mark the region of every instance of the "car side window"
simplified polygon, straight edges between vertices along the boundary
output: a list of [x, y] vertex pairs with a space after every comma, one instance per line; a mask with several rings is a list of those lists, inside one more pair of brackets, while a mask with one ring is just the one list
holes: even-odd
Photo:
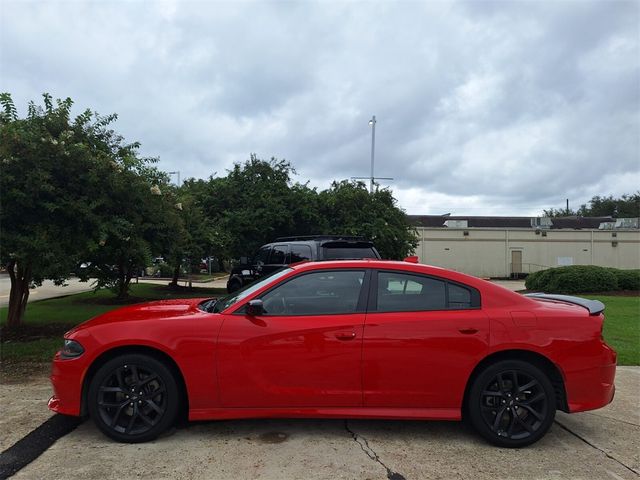
[[291, 263], [294, 263], [306, 260], [311, 260], [312, 256], [311, 252], [311, 248], [307, 245], [294, 245], [296, 244], [290, 246]]
[[479, 306], [479, 293], [474, 289], [440, 279], [419, 275], [396, 272], [378, 272], [377, 307], [377, 312], [420, 311], [475, 308]]
[[454, 284], [449, 283], [448, 288], [448, 294], [449, 308], [455, 309], [459, 309], [470, 308], [472, 305], [471, 291], [464, 287]]
[[275, 245], [272, 250], [270, 255], [269, 264], [283, 264], [288, 263], [286, 259], [288, 252], [288, 245]]
[[256, 261], [254, 262], [258, 265], [263, 265], [267, 263], [269, 258], [269, 254], [271, 250], [271, 247], [261, 247], [255, 257]]
[[403, 273], [378, 272], [378, 283], [377, 310], [381, 312], [404, 311], [435, 310], [446, 309], [446, 283], [443, 281], [421, 276], [408, 275]]
[[365, 273], [364, 271], [324, 271], [300, 275], [266, 293], [262, 298], [265, 311], [265, 315], [280, 315], [284, 316], [303, 315], [345, 314], [357, 312], [356, 311]]

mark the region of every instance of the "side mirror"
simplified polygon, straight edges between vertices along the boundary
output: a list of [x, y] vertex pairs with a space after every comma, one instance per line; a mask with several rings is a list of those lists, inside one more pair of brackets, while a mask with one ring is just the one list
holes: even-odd
[[259, 299], [253, 299], [247, 304], [246, 313], [249, 316], [260, 316], [264, 314], [264, 308], [263, 301]]

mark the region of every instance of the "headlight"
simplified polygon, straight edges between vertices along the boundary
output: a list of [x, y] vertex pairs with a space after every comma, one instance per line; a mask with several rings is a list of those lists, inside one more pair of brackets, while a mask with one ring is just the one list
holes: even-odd
[[78, 357], [84, 352], [84, 348], [78, 342], [69, 339], [65, 339], [64, 344], [60, 352], [61, 358], [65, 359], [69, 359]]

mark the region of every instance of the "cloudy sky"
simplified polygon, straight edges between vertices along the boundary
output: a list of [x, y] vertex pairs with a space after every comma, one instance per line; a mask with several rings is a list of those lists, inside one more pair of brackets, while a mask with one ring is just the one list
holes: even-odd
[[55, 97], [71, 97], [79, 108], [120, 115], [115, 128], [129, 140], [142, 142], [142, 154], [160, 157], [160, 168], [203, 179], [249, 157], [251, 151], [264, 158], [273, 156], [290, 160], [298, 171], [296, 180], [326, 189], [332, 180], [369, 175], [371, 136], [368, 120], [376, 114], [376, 176], [395, 178], [381, 183], [392, 188], [402, 207], [410, 214], [534, 215], [549, 207], [562, 207], [567, 197], [575, 208], [595, 195], [633, 193], [640, 184], [640, 2], [636, 1], [376, 2], [251, 2], [45, 2], [0, 0], [0, 91], [9, 91], [24, 114], [27, 102], [48, 91]]

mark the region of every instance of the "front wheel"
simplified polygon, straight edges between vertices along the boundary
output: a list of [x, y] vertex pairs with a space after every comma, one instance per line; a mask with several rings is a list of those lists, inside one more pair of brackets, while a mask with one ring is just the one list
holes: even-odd
[[100, 430], [110, 437], [120, 442], [135, 443], [152, 440], [173, 424], [178, 411], [179, 401], [179, 393], [175, 377], [169, 368], [162, 362], [151, 356], [139, 354], [128, 354], [111, 359], [99, 368], [91, 382], [88, 394], [88, 407], [90, 415]]
[[545, 373], [534, 365], [520, 360], [508, 360], [496, 363], [483, 370], [474, 380], [468, 398], [469, 419], [477, 431], [490, 442], [502, 447], [514, 448], [527, 446], [537, 441], [544, 436], [551, 426], [555, 417], [555, 395], [553, 387]]

